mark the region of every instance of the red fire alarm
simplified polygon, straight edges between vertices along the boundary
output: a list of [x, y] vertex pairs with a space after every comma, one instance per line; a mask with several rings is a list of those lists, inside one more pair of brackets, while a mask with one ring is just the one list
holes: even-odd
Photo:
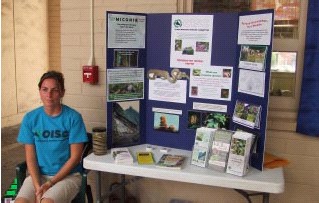
[[98, 83], [98, 66], [83, 66], [83, 82], [87, 83], [94, 84]]

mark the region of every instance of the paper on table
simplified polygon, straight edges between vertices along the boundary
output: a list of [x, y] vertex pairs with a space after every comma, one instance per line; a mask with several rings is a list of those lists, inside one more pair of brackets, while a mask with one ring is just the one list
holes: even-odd
[[276, 168], [283, 167], [289, 164], [290, 162], [286, 159], [279, 157], [276, 156], [268, 153], [265, 153], [264, 160], [264, 166], [265, 168], [269, 168], [271, 169]]

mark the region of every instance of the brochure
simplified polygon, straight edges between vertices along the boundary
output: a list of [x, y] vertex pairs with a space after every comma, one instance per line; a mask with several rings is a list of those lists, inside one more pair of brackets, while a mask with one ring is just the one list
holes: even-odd
[[114, 162], [117, 164], [133, 164], [133, 158], [128, 148], [124, 147], [122, 148], [113, 148], [111, 149], [111, 153], [114, 159]]
[[219, 171], [224, 172], [225, 172], [228, 158], [229, 154], [230, 144], [230, 142], [234, 133], [233, 131], [225, 130], [218, 129], [214, 134], [213, 139], [213, 141], [211, 149], [211, 153], [210, 155], [208, 168]]
[[184, 162], [185, 158], [185, 156], [179, 155], [167, 154], [163, 154], [159, 161], [156, 164], [157, 167], [167, 168], [174, 169], [182, 169], [182, 166]]
[[261, 110], [261, 106], [256, 105], [247, 103], [240, 101], [237, 100], [236, 103], [233, 116], [233, 121], [236, 123], [246, 126], [250, 128], [260, 128], [260, 122]]
[[137, 152], [137, 158], [138, 164], [142, 165], [145, 164], [154, 164], [154, 161], [152, 152]]
[[195, 141], [193, 149], [192, 154], [191, 164], [202, 167], [206, 167], [208, 162], [208, 157], [210, 149], [212, 143], [212, 139], [213, 135], [216, 130], [217, 129], [202, 127], [201, 128], [197, 128], [196, 132]]

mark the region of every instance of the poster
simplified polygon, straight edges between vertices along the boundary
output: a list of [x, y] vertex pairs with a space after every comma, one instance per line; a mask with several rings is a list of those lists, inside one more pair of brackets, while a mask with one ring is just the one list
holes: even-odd
[[238, 44], [243, 44], [262, 45], [270, 45], [272, 34], [273, 17], [272, 13], [267, 13], [269, 14], [248, 15], [239, 17], [238, 41]]
[[189, 97], [197, 98], [201, 98], [217, 100], [223, 100], [230, 101], [231, 99], [232, 86], [233, 68], [225, 66], [212, 66], [214, 67], [203, 69], [205, 68], [199, 69], [195, 68], [191, 71], [190, 78], [190, 84]]
[[149, 100], [163, 101], [167, 102], [182, 103], [186, 104], [186, 99], [187, 81], [185, 80], [178, 80], [174, 83], [172, 83], [167, 80], [163, 80], [159, 78], [157, 78], [153, 80], [149, 80]]
[[205, 67], [210, 66], [211, 62], [212, 41], [213, 29], [213, 15], [172, 15], [171, 32], [171, 44], [170, 65], [171, 67], [182, 68]]
[[113, 13], [108, 13], [108, 39], [107, 44], [108, 42], [108, 48], [145, 48], [145, 44], [146, 22], [146, 16], [138, 15], [119, 14]]

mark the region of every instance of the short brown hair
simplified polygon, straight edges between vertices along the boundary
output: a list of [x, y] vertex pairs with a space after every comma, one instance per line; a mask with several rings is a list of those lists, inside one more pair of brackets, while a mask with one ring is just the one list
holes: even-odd
[[40, 89], [42, 84], [45, 79], [50, 79], [48, 78], [54, 79], [57, 83], [61, 91], [64, 91], [65, 90], [64, 85], [64, 77], [62, 73], [61, 72], [53, 71], [49, 71], [45, 73], [44, 73], [41, 78], [38, 84], [39, 89]]

